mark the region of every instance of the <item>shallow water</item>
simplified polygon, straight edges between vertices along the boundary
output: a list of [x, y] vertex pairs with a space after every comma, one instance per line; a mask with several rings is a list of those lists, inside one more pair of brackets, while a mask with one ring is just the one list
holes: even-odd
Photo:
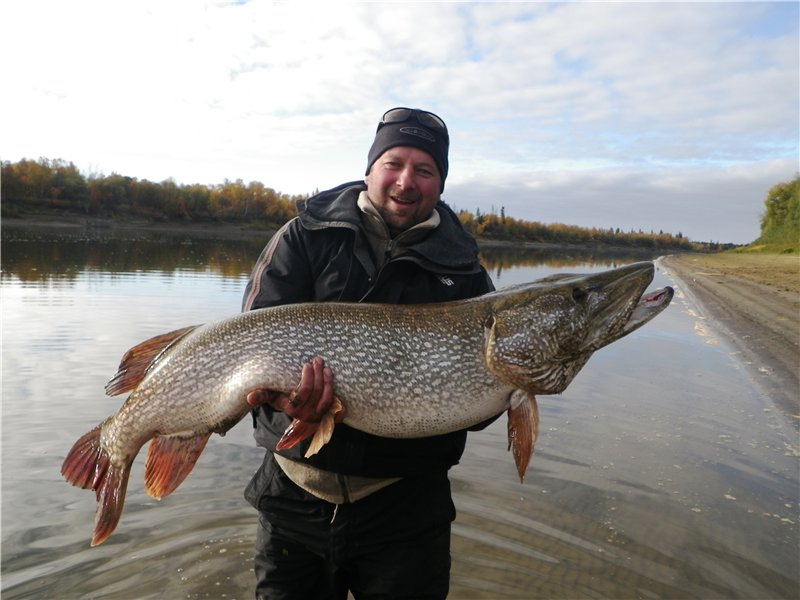
[[[450, 472], [458, 516], [453, 528], [452, 598], [790, 598], [798, 597], [798, 450], [796, 429], [755, 384], [694, 303], [682, 295], [679, 281], [674, 305], [645, 327], [597, 353], [564, 394], [539, 398], [542, 432], [524, 484], [520, 483], [506, 445], [505, 418], [470, 437], [462, 463]], [[159, 503], [143, 493], [143, 456], [135, 463], [122, 520], [113, 535], [100, 547], [89, 548], [95, 506], [93, 493], [66, 485], [59, 473], [62, 459], [75, 440], [118, 407], [122, 399], [104, 397], [103, 388], [125, 349], [146, 338], [181, 326], [218, 319], [237, 312], [247, 274], [260, 249], [259, 244], [178, 240], [56, 240], [3, 235], [2, 255], [2, 598], [252, 598], [255, 513], [242, 498], [242, 489], [262, 458], [245, 420], [223, 438], [214, 436], [189, 479], [173, 494]], [[595, 271], [636, 260], [630, 257], [546, 256], [509, 257], [486, 253], [497, 287], [561, 272]], [[676, 283], [659, 271], [653, 287]]]

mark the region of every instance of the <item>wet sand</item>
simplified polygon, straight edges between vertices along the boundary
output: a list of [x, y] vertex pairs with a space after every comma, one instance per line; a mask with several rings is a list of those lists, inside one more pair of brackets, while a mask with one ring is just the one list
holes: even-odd
[[671, 254], [662, 260], [662, 265], [686, 285], [685, 293], [694, 297], [707, 314], [703, 315], [713, 323], [715, 328], [740, 354], [752, 377], [774, 401], [776, 405], [791, 415], [796, 425], [800, 422], [800, 257], [793, 255], [741, 254]]

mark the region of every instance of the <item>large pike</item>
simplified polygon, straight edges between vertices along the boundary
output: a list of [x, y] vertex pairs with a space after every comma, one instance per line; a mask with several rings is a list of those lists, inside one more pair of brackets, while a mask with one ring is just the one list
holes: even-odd
[[112, 533], [121, 516], [131, 464], [144, 443], [150, 440], [145, 467], [145, 490], [157, 499], [174, 491], [192, 469], [212, 432], [223, 434], [249, 411], [245, 396], [257, 387], [289, 392], [298, 385], [302, 363], [321, 355], [335, 375], [334, 393], [346, 408], [344, 424], [380, 436], [406, 438], [438, 435], [469, 427], [508, 410], [510, 443], [521, 478], [525, 473], [539, 426], [535, 395], [562, 393], [593, 352], [635, 330], [666, 308], [674, 292], [668, 287], [645, 295], [655, 269], [649, 261], [591, 275], [557, 275], [464, 301], [419, 305], [336, 303], [295, 304], [247, 312], [213, 324], [182, 329], [147, 341], [129, 350], [105, 390], [111, 395], [133, 390], [118, 412], [77, 441], [63, 462], [62, 473], [71, 484], [96, 490], [97, 506], [92, 545], [100, 544]]

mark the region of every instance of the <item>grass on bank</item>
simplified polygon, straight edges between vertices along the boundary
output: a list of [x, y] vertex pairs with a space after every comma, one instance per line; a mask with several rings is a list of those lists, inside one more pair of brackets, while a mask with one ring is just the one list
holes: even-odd
[[794, 243], [789, 242], [779, 243], [761, 243], [755, 242], [749, 245], [727, 250], [726, 253], [737, 254], [772, 254], [793, 255], [800, 256], [800, 240]]

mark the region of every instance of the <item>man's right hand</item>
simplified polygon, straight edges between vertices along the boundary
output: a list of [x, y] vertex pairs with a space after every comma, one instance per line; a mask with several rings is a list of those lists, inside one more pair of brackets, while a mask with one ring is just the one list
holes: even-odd
[[246, 400], [249, 405], [255, 407], [263, 403], [269, 404], [273, 409], [284, 412], [292, 418], [307, 422], [319, 422], [329, 410], [334, 399], [333, 390], [333, 375], [331, 369], [324, 366], [324, 360], [320, 357], [315, 357], [312, 361], [303, 365], [300, 382], [295, 390], [287, 394], [263, 388], [254, 390], [248, 393]]

